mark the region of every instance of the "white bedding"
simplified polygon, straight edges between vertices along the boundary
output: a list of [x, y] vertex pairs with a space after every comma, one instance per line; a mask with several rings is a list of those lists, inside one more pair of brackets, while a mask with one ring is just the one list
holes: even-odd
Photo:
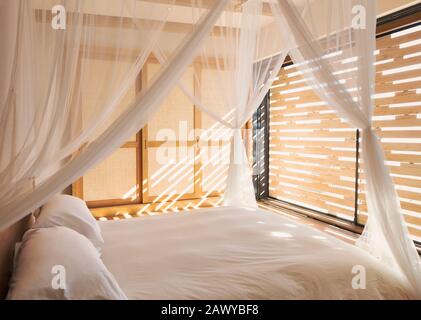
[[[168, 215], [144, 217], [126, 220], [100, 222], [105, 242], [102, 259], [130, 299], [408, 299], [404, 285], [388, 270], [360, 249], [306, 226], [298, 224], [280, 215], [266, 211], [224, 207], [198, 210], [193, 213], [186, 212]], [[354, 290], [351, 284], [353, 276], [352, 267], [359, 264], [366, 268], [366, 289]]]

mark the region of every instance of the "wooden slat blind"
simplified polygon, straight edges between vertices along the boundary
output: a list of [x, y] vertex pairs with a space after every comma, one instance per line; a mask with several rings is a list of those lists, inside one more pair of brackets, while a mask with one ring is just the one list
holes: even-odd
[[[356, 130], [340, 119], [334, 111], [319, 98], [303, 79], [294, 66], [290, 65], [281, 69], [278, 79], [271, 88], [270, 109], [269, 182], [269, 196], [338, 217], [364, 224], [367, 219], [364, 191], [364, 167], [360, 160], [358, 188], [358, 196], [356, 200], [356, 167], [357, 151]], [[374, 125], [385, 149], [386, 157], [392, 173], [410, 231], [416, 241], [421, 238], [421, 42], [421, 27], [417, 26], [378, 38], [376, 57], [376, 107], [374, 117]], [[343, 68], [349, 68], [351, 64], [344, 64]]]
[[271, 89], [270, 112], [269, 176], [269, 196], [350, 220], [354, 218], [354, 191], [355, 184], [356, 130], [341, 121], [335, 113], [311, 90], [301, 76], [293, 75], [298, 71], [293, 65], [281, 69], [278, 79]]

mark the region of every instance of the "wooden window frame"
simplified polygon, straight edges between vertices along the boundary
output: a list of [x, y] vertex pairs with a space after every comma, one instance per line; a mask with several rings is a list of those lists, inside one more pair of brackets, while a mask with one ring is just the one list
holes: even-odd
[[[210, 192], [203, 191], [203, 175], [202, 171], [203, 165], [201, 158], [199, 156], [202, 142], [199, 139], [199, 134], [196, 132], [194, 141], [188, 141], [186, 146], [194, 147], [194, 156], [198, 159], [194, 164], [194, 192], [181, 195], [176, 194], [169, 197], [165, 197], [165, 201], [156, 201], [159, 196], [150, 196], [148, 190], [150, 188], [144, 186], [148, 184], [148, 149], [152, 147], [157, 147], [157, 144], [165, 142], [153, 141], [148, 141], [148, 125], [145, 125], [136, 135], [136, 141], [128, 141], [119, 148], [136, 148], [136, 169], [137, 173], [136, 178], [136, 182], [138, 187], [136, 191], [137, 196], [134, 200], [128, 199], [110, 199], [87, 201], [88, 207], [94, 209], [121, 207], [129, 207], [136, 206], [169, 202], [176, 200], [181, 202], [188, 200], [198, 201], [206, 205], [208, 202], [202, 199], [205, 197], [214, 198], [222, 196], [222, 193], [215, 191]], [[194, 87], [195, 95], [200, 94], [200, 79], [196, 79], [201, 76], [201, 70], [202, 66], [200, 62], [196, 62], [192, 65], [195, 69]], [[72, 194], [82, 199], [84, 198], [83, 181], [82, 177], [72, 184]], [[194, 121], [194, 130], [202, 130], [202, 113], [198, 107], [194, 105], [193, 113]], [[143, 69], [136, 80], [136, 93], [140, 92], [147, 79], [147, 71]], [[151, 56], [146, 63], [159, 63], [155, 57]], [[212, 146], [220, 142], [210, 141], [206, 145]], [[177, 145], [181, 141], [175, 141]], [[109, 212], [109, 210], [104, 211]]]

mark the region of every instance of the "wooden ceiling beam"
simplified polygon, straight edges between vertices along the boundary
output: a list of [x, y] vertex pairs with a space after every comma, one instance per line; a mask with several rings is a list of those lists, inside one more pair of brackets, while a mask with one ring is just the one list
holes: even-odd
[[[192, 0], [141, 0], [144, 1], [154, 3], [164, 4], [171, 5], [173, 4], [177, 6], [190, 7], [192, 3]], [[201, 0], [200, 3], [202, 8], [207, 9], [211, 7], [215, 2], [215, 0]], [[262, 14], [265, 15], [272, 15], [270, 4], [266, 2], [263, 3]], [[236, 2], [233, 7], [233, 11], [240, 11], [243, 4], [247, 2], [249, 0], [236, 0]], [[199, 4], [199, 0], [197, 3]]]
[[[83, 24], [86, 26], [93, 26], [107, 28], [118, 28], [137, 29], [143, 24], [152, 26], [154, 23], [159, 24], [159, 22], [153, 20], [124, 17], [120, 17], [100, 15], [85, 14]], [[175, 22], [165, 22], [163, 29], [165, 32], [174, 33], [190, 33], [193, 29], [193, 25], [189, 23]], [[52, 15], [50, 11], [42, 12], [42, 9], [36, 9], [35, 12], [37, 22], [46, 22], [51, 23]], [[215, 26], [212, 31], [212, 36], [219, 36], [235, 28], [231, 27]], [[67, 24], [73, 24], [71, 13], [68, 13]]]

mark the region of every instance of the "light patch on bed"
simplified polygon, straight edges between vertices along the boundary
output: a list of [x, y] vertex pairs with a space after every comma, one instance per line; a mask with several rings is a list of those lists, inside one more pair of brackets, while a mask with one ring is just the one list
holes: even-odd
[[312, 238], [322, 240], [327, 240], [327, 238], [323, 236], [315, 235], [313, 235]]
[[290, 238], [293, 236], [290, 234], [285, 232], [281, 232], [277, 231], [275, 232], [271, 232], [271, 235], [275, 237], [282, 238]]
[[99, 220], [102, 221], [106, 221], [109, 220], [105, 217], [100, 217]]
[[257, 221], [257, 224], [267, 224], [263, 221]]
[[241, 209], [243, 209], [247, 211], [252, 211], [252, 212], [256, 211], [256, 209], [248, 207], [241, 207]]
[[297, 226], [295, 224], [285, 223], [284, 225], [290, 228], [296, 228]]

